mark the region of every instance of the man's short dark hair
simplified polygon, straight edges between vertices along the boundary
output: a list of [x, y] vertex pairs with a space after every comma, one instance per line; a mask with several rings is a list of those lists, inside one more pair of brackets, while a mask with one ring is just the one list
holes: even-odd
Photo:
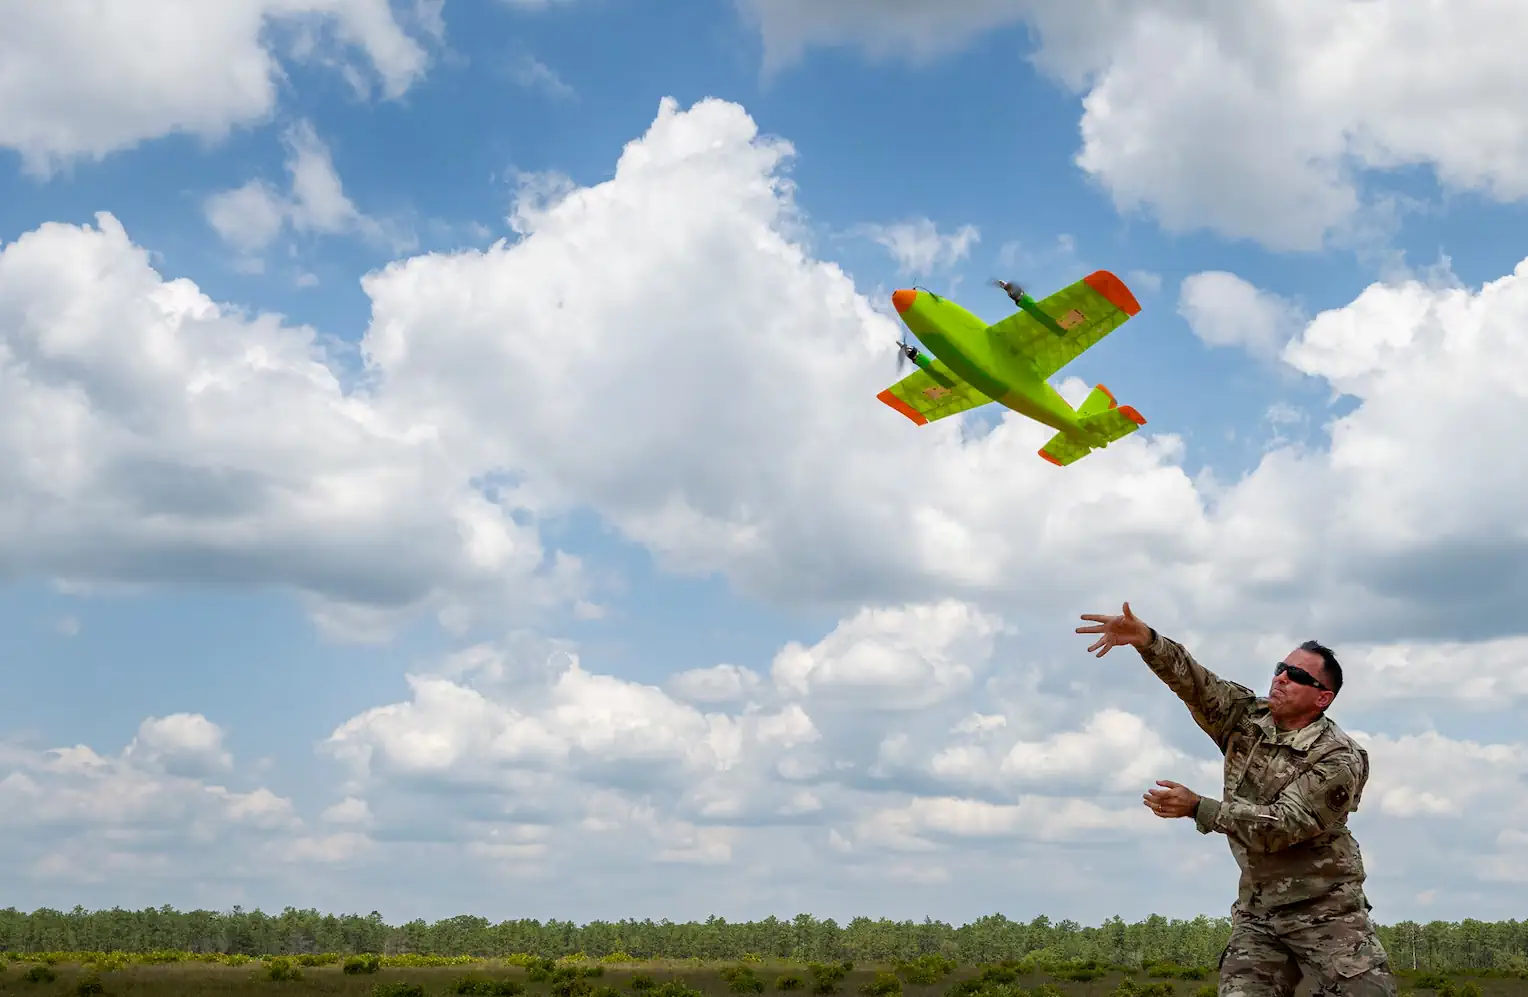
[[1323, 669], [1327, 678], [1327, 683], [1334, 696], [1340, 691], [1343, 681], [1342, 667], [1331, 649], [1314, 640], [1308, 640], [1300, 645], [1300, 649], [1316, 654], [1322, 659]]

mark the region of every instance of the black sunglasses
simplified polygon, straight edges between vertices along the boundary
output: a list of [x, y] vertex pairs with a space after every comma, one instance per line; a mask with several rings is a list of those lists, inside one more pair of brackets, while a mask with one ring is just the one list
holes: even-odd
[[1304, 669], [1281, 661], [1276, 667], [1273, 675], [1287, 674], [1290, 680], [1298, 684], [1309, 686], [1325, 691], [1331, 691], [1325, 685]]

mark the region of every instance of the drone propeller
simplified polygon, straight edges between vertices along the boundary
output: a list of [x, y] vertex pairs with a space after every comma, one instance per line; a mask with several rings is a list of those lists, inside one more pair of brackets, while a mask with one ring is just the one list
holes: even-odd
[[914, 358], [918, 353], [917, 349], [906, 342], [906, 337], [904, 333], [898, 343], [897, 366], [897, 371], [900, 376], [908, 360]]
[[989, 282], [994, 286], [1003, 290], [1014, 302], [1017, 305], [1025, 292], [1022, 286], [1008, 282], [998, 278], [994, 278]]

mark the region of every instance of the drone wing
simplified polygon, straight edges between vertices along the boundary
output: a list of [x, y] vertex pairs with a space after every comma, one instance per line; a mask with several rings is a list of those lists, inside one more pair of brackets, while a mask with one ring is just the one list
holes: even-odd
[[932, 372], [919, 368], [878, 394], [877, 399], [921, 425], [994, 401], [991, 397], [961, 379], [937, 358], [930, 357]]
[[1140, 306], [1125, 284], [1110, 271], [1099, 270], [1036, 303], [1041, 311], [1050, 317], [1053, 328], [1023, 309], [989, 327], [989, 334], [1006, 341], [1033, 362], [1040, 378], [1048, 378], [1140, 311]]

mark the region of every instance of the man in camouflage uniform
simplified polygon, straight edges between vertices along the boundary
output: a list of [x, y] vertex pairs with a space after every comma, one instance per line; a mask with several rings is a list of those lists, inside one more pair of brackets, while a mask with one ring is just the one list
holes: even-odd
[[1267, 698], [1202, 667], [1183, 647], [1135, 618], [1126, 602], [1121, 615], [1082, 615], [1096, 626], [1077, 628], [1078, 633], [1100, 635], [1088, 649], [1101, 657], [1113, 646], [1134, 645], [1153, 672], [1178, 696], [1225, 756], [1223, 798], [1208, 799], [1177, 783], [1162, 779], [1143, 801], [1162, 818], [1192, 817], [1200, 833], [1224, 833], [1241, 871], [1237, 900], [1232, 909], [1232, 934], [1220, 960], [1219, 997], [1292, 997], [1304, 969], [1323, 997], [1393, 997], [1397, 993], [1386, 955], [1369, 918], [1360, 848], [1346, 825], [1348, 814], [1356, 810], [1370, 771], [1366, 752], [1324, 714], [1343, 683], [1340, 666], [1330, 650], [1311, 640], [1290, 653], [1276, 668]]

